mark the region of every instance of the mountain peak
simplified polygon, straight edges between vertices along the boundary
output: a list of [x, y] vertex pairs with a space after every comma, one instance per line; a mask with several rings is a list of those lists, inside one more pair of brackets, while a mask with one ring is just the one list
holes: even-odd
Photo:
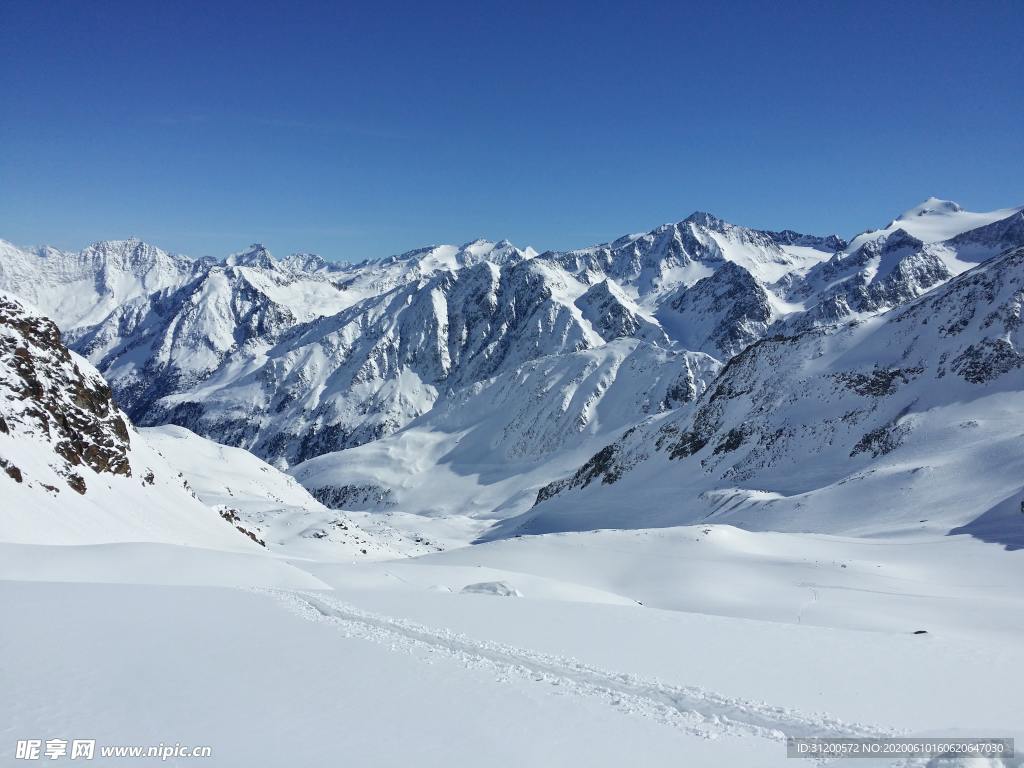
[[916, 217], [940, 215], [946, 215], [963, 212], [962, 206], [953, 201], [943, 200], [933, 196], [929, 198], [920, 204], [904, 212], [897, 220], [904, 220]]
[[155, 246], [151, 246], [138, 238], [133, 236], [123, 239], [108, 239], [96, 241], [87, 246], [86, 251], [93, 251], [102, 253], [107, 252], [130, 252], [138, 250], [141, 248], [155, 248]]
[[329, 269], [330, 265], [323, 257], [317, 254], [305, 252], [298, 252], [292, 254], [283, 260], [282, 264], [288, 268], [297, 271], [315, 272], [320, 270]]
[[684, 220], [684, 223], [691, 223], [710, 228], [718, 229], [727, 224], [722, 219], [707, 212], [701, 211], [695, 211]]
[[271, 269], [275, 267], [276, 263], [269, 251], [261, 243], [252, 243], [247, 250], [229, 255], [224, 262], [226, 266], [250, 266]]

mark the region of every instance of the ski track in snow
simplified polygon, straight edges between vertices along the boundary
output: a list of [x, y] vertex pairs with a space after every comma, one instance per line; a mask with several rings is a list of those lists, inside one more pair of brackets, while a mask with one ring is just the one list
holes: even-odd
[[894, 728], [842, 721], [826, 713], [805, 713], [792, 709], [720, 695], [695, 686], [676, 686], [632, 674], [606, 671], [571, 658], [555, 656], [476, 639], [444, 629], [432, 628], [404, 619], [369, 613], [321, 593], [267, 589], [254, 590], [272, 596], [306, 619], [334, 624], [349, 638], [363, 639], [413, 655], [424, 652], [448, 657], [469, 668], [493, 671], [500, 682], [531, 681], [548, 684], [559, 694], [595, 698], [605, 702], [621, 712], [646, 717], [704, 738], [748, 735], [782, 742], [787, 737], [877, 737], [898, 735]]

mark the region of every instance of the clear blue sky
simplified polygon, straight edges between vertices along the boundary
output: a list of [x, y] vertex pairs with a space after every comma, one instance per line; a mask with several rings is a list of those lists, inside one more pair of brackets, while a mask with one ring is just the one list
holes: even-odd
[[847, 234], [879, 225], [930, 195], [951, 198], [976, 211], [1024, 203], [1024, 9], [1020, 2], [539, 3], [161, 2], [7, 2], [0, 3], [0, 237], [25, 245], [44, 243], [77, 248], [98, 239], [136, 235], [179, 253], [222, 255], [259, 240], [281, 255], [301, 249], [351, 261], [437, 242], [462, 242], [482, 236], [545, 249], [591, 244], [706, 210], [743, 225]]

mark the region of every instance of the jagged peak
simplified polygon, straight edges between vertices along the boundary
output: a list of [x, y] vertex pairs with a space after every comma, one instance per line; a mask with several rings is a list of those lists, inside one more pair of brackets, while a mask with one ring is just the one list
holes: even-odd
[[713, 229], [721, 229], [729, 224], [713, 214], [703, 211], [695, 211], [687, 217], [680, 223], [689, 223]]
[[227, 266], [251, 266], [272, 269], [278, 264], [265, 246], [260, 243], [252, 243], [247, 250], [231, 254], [225, 258], [224, 263]]
[[165, 253], [162, 249], [146, 242], [137, 237], [132, 236], [124, 239], [108, 239], [96, 241], [92, 243], [83, 250], [83, 252], [97, 252], [101, 253], [118, 252], [124, 253], [143, 252], [147, 251]]
[[290, 255], [281, 262], [284, 266], [290, 269], [304, 271], [317, 271], [330, 268], [330, 265], [325, 258], [317, 254], [305, 252], [298, 252]]
[[879, 251], [891, 251], [895, 249], [907, 247], [920, 248], [924, 247], [924, 241], [913, 235], [900, 226], [893, 230], [885, 237], [867, 243], [862, 247], [873, 249]]
[[886, 246], [891, 246], [899, 244], [910, 244], [919, 247], [924, 246], [924, 241], [910, 233], [906, 229], [899, 227], [893, 231], [886, 241]]
[[118, 238], [98, 240], [87, 246], [91, 248], [116, 247], [129, 247], [134, 248], [144, 243], [139, 237], [131, 236], [127, 238], [117, 239]]
[[582, 297], [588, 297], [593, 299], [610, 296], [622, 302], [632, 304], [633, 303], [613, 280], [606, 278], [595, 283], [586, 290]]
[[790, 229], [775, 231], [764, 230], [763, 233], [779, 245], [808, 246], [833, 252], [841, 251], [847, 247], [847, 241], [836, 234], [820, 235], [809, 234]]

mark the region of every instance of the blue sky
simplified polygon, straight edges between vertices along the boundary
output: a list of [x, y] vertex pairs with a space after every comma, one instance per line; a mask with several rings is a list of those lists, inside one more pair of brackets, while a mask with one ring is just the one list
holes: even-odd
[[482, 236], [545, 249], [585, 245], [682, 218], [698, 208], [743, 225], [848, 234], [880, 225], [930, 195], [951, 198], [976, 211], [1024, 203], [1024, 53], [1021, 6], [1018, 2], [788, 3], [487, 3], [147, 3], [95, 2], [4, 2], [0, 22], [0, 237], [17, 243], [79, 248], [94, 240], [136, 235], [179, 253], [222, 255], [259, 240], [281, 255], [301, 249], [353, 260]]

